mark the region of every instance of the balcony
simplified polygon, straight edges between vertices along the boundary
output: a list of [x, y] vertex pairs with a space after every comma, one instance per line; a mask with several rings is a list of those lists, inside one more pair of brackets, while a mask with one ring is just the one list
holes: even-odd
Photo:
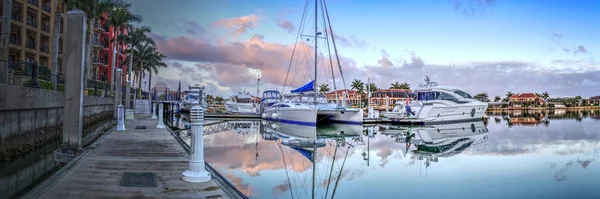
[[44, 44], [43, 44], [41, 45], [40, 46], [40, 51], [42, 52], [49, 53], [49, 46]]
[[21, 38], [19, 37], [13, 37], [11, 34], [10, 40], [10, 44], [19, 45], [20, 47], [21, 43]]
[[[19, 10], [14, 10], [12, 14], [11, 15], [11, 19], [17, 21], [22, 22], [22, 17]], [[19, 13], [16, 13], [17, 12]]]
[[50, 31], [50, 26], [47, 24], [43, 24], [41, 28], [42, 30], [49, 33]]
[[103, 63], [102, 64], [103, 59], [97, 56], [93, 56], [92, 59], [92, 64], [95, 65], [102, 65]]
[[94, 30], [99, 32], [103, 32], [104, 30], [104, 28], [99, 20], [94, 20], [93, 25]]
[[35, 42], [31, 40], [28, 40], [26, 44], [26, 47], [31, 49], [35, 49]]
[[96, 48], [104, 48], [104, 43], [102, 42], [98, 39], [92, 39], [92, 46]]
[[43, 4], [42, 5], [42, 10], [43, 10], [47, 12], [51, 12], [51, 8], [49, 4], [45, 3]]
[[37, 27], [37, 24], [35, 18], [31, 18], [31, 16], [29, 16], [27, 20], [27, 25], [34, 27]]
[[36, 0], [28, 0], [27, 2], [32, 5], [37, 6], [38, 6], [38, 1]]

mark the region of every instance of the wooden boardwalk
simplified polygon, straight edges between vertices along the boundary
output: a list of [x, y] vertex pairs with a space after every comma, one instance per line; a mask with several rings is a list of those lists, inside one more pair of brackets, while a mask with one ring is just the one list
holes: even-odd
[[[185, 150], [166, 129], [156, 129], [156, 120], [146, 119], [126, 120], [126, 131], [113, 131], [105, 137], [103, 141], [60, 179], [55, 180], [46, 191], [41, 193], [40, 198], [156, 198], [229, 198], [222, 189], [228, 189], [217, 184], [215, 179], [205, 183], [189, 183], [181, 180], [181, 173], [187, 169], [189, 157]], [[122, 187], [122, 177], [126, 171], [136, 173], [145, 172], [154, 174], [156, 187]], [[144, 126], [148, 129], [136, 130], [136, 126]], [[133, 180], [133, 184], [142, 182]]]

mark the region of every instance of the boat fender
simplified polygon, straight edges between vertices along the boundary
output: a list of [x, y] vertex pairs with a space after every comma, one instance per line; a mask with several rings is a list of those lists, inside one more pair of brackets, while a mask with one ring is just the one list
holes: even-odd
[[278, 119], [278, 114], [276, 113], [274, 113], [271, 115], [272, 119]]
[[267, 113], [264, 113], [260, 116], [264, 119], [268, 118], [267, 117]]

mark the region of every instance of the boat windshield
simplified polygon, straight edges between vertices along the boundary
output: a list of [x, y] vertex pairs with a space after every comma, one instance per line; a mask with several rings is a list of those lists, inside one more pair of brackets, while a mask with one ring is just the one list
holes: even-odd
[[263, 93], [263, 98], [266, 99], [279, 99], [279, 97], [280, 93], [275, 91], [268, 91]]
[[236, 96], [236, 102], [239, 103], [252, 103], [252, 102], [251, 98], [237, 98]]
[[456, 102], [460, 101], [456, 98], [446, 93], [434, 91], [430, 91], [428, 92], [419, 92], [418, 95], [418, 100], [422, 101], [437, 100], [444, 100]]
[[198, 100], [199, 98], [199, 96], [190, 94], [191, 95], [187, 95], [186, 98], [186, 100]]
[[[314, 100], [314, 95], [310, 94], [306, 94], [308, 95], [291, 95], [285, 96], [285, 100], [286, 102], [305, 103], [312, 103], [316, 100]], [[317, 103], [327, 103], [327, 101], [324, 95], [319, 95], [317, 98]]]
[[467, 93], [461, 90], [458, 90], [454, 91], [454, 93], [459, 95], [465, 98], [472, 98], [472, 96], [471, 96]]

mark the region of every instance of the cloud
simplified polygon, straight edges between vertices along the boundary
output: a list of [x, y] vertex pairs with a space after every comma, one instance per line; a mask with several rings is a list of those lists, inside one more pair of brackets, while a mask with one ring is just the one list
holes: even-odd
[[494, 5], [495, 1], [496, 0], [451, 0], [454, 6], [455, 10], [460, 12], [464, 15], [469, 17], [480, 16], [487, 14], [488, 10], [489, 7]]
[[257, 26], [258, 22], [258, 21], [262, 18], [253, 14], [252, 14], [250, 15], [244, 16], [236, 18], [227, 19], [223, 19], [216, 22], [215, 21], [215, 25], [224, 27], [231, 30], [235, 31], [232, 33], [234, 37], [247, 32], [248, 30], [252, 29]]
[[[294, 46], [277, 43], [265, 42], [262, 35], [255, 35], [246, 41], [238, 42], [233, 42], [226, 44], [212, 44], [199, 39], [187, 36], [181, 36], [170, 38], [159, 36], [154, 36], [158, 49], [171, 59], [176, 60], [197, 63], [194, 70], [199, 70], [213, 75], [207, 79], [215, 78], [220, 85], [239, 88], [243, 85], [249, 85], [255, 88], [255, 83], [256, 75], [260, 74], [261, 78], [261, 84], [266, 83], [272, 86], [283, 86], [287, 76]], [[313, 48], [307, 43], [301, 42], [297, 44], [294, 58], [288, 79], [288, 86], [298, 86], [307, 82], [301, 76], [307, 74], [308, 67], [312, 70], [312, 58]], [[357, 67], [353, 59], [341, 56], [340, 62], [345, 72], [357, 71]], [[187, 70], [181, 70], [183, 76], [190, 74], [199, 75]], [[323, 63], [329, 64], [328, 59], [320, 58]], [[337, 59], [332, 59], [333, 64], [337, 66]], [[330, 77], [330, 73], [327, 73], [328, 77]]]
[[392, 61], [388, 58], [389, 56], [389, 55], [385, 49], [382, 49], [381, 51], [382, 55], [382, 59], [378, 60], [377, 63], [384, 67], [389, 67], [393, 65]]
[[202, 35], [205, 33], [206, 29], [195, 21], [183, 20], [179, 19], [181, 20], [175, 20], [174, 25], [175, 23], [176, 28], [183, 30], [187, 35], [194, 36]]
[[331, 33], [336, 42], [336, 44], [338, 44], [344, 47], [351, 47], [362, 48], [366, 47], [366, 44], [364, 40], [356, 38], [357, 37], [351, 36], [343, 36], [339, 34], [334, 31], [329, 31], [328, 27], [327, 30], [327, 31]]
[[[503, 61], [472, 62], [429, 65], [424, 58], [411, 51], [407, 51], [409, 58], [397, 62], [385, 49], [381, 49], [382, 58], [372, 61], [373, 65], [357, 66], [355, 61], [351, 58], [341, 56], [340, 59], [347, 85], [355, 78], [366, 82], [367, 76], [378, 85], [388, 85], [392, 82], [408, 82], [414, 89], [428, 74], [432, 80], [444, 85], [452, 85], [460, 87], [473, 94], [487, 92], [490, 96], [499, 95], [503, 96], [507, 92], [548, 92], [552, 95], [566, 96], [586, 94], [596, 95], [595, 85], [600, 84], [600, 66], [594, 58], [557, 59], [547, 63], [526, 62], [509, 60]], [[299, 86], [307, 82], [307, 77], [312, 77], [312, 46], [303, 42], [298, 43], [289, 73], [288, 69], [294, 45], [263, 41], [263, 35], [256, 35], [245, 41], [215, 44], [198, 38], [187, 36], [166, 37], [159, 35], [152, 35], [160, 51], [172, 60], [172, 66], [159, 74], [165, 80], [182, 80], [182, 84], [193, 83], [201, 83], [214, 88], [211, 94], [225, 96], [243, 90], [256, 90], [256, 76], [261, 75], [261, 88], [282, 89], [287, 74], [288, 86]], [[331, 79], [329, 70], [319, 72], [321, 81]], [[556, 43], [561, 43], [563, 38], [560, 34], [553, 34], [551, 40]], [[590, 53], [590, 50], [582, 46], [580, 53]], [[324, 58], [320, 64], [329, 65], [329, 61]], [[183, 64], [182, 68], [175, 63]], [[332, 63], [337, 66], [336, 59]]]
[[296, 30], [296, 28], [291, 22], [281, 18], [280, 17], [277, 21], [277, 26], [284, 29], [285, 30], [289, 33], [294, 33]]
[[[387, 85], [391, 82], [400, 81], [409, 83], [413, 89], [419, 84], [426, 75], [441, 85], [452, 85], [460, 87], [473, 94], [483, 92], [487, 92], [490, 96], [499, 95], [503, 96], [507, 91], [518, 92], [548, 92], [552, 95], [576, 96], [584, 92], [594, 96], [595, 90], [594, 84], [600, 82], [600, 67], [588, 60], [556, 60], [550, 65], [542, 65], [537, 63], [516, 61], [477, 62], [437, 65], [425, 65], [424, 59], [411, 52], [410, 62], [390, 66], [365, 66], [364, 73], [350, 75], [351, 78], [362, 77], [369, 77], [378, 85]], [[361, 78], [364, 82], [367, 78]]]
[[592, 53], [582, 45], [580, 45], [576, 47], [570, 47], [563, 42], [563, 35], [562, 35], [558, 33], [553, 33], [550, 39], [552, 42], [553, 43], [560, 48], [565, 52], [569, 52], [567, 53], [573, 52], [573, 53], [575, 57], [578, 53], [581, 54], [587, 54], [591, 55]]

